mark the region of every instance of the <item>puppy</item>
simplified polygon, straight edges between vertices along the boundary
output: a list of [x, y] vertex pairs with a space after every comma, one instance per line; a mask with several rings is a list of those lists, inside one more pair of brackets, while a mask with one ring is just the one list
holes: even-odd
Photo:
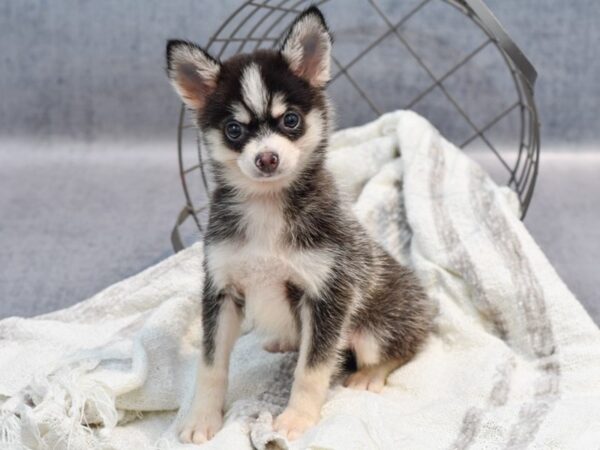
[[433, 309], [415, 275], [397, 262], [365, 232], [352, 213], [351, 206], [342, 203], [332, 176], [324, 166], [330, 131], [331, 109], [324, 89], [330, 78], [330, 56], [332, 40], [323, 16], [315, 6], [299, 15], [279, 51], [261, 50], [251, 54], [241, 54], [221, 63], [193, 43], [175, 40], [167, 44], [168, 76], [184, 103], [194, 111], [209, 153], [215, 186], [210, 203], [209, 223], [204, 238], [205, 278], [202, 302], [203, 335], [193, 403], [180, 434], [181, 441], [199, 443], [209, 440], [220, 429], [227, 386], [229, 358], [243, 319], [249, 320], [255, 329], [271, 337], [264, 347], [272, 351], [300, 350], [288, 407], [275, 419], [274, 428], [293, 440], [317, 421], [331, 380], [341, 364], [340, 355], [349, 350], [354, 353], [358, 370], [346, 379], [346, 386], [380, 392], [388, 374], [411, 358], [430, 330]]

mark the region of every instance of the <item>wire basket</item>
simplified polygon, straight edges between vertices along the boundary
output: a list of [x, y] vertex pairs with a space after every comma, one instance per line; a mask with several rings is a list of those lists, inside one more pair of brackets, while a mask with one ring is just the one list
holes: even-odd
[[[341, 127], [362, 124], [390, 110], [413, 109], [427, 118], [450, 140], [479, 159], [496, 180], [506, 184], [517, 193], [524, 218], [531, 200], [538, 170], [539, 150], [539, 124], [534, 98], [535, 69], [504, 30], [482, 0], [335, 1], [331, 0], [251, 0], [243, 3], [224, 21], [205, 46], [206, 50], [221, 60], [241, 52], [250, 52], [260, 48], [277, 48], [297, 15], [313, 3], [322, 9], [334, 36], [332, 78], [328, 90], [337, 111], [337, 125]], [[177, 219], [171, 238], [175, 252], [185, 247], [179, 228], [191, 224], [193, 239], [202, 234], [206, 223], [210, 185], [206, 164], [207, 157], [200, 131], [195, 128], [192, 116], [182, 104], [179, 119], [177, 142], [180, 175], [186, 202]]]

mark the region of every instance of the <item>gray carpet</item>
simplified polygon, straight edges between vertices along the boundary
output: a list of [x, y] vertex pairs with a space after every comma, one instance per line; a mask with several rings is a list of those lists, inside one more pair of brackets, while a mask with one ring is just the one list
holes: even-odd
[[[0, 316], [20, 315], [30, 316], [71, 305], [128, 276], [132, 275], [171, 254], [169, 234], [175, 218], [183, 202], [177, 171], [173, 141], [166, 141], [141, 148], [125, 144], [66, 144], [50, 146], [20, 142], [4, 143], [0, 149], [0, 267]], [[600, 154], [592, 152], [548, 151], [543, 156], [535, 197], [525, 223], [559, 273], [599, 324], [600, 304], [597, 294], [598, 261], [600, 257], [600, 228], [598, 224], [600, 205]]]
[[582, 153], [574, 156], [571, 150], [556, 154], [548, 152], [542, 157], [539, 178], [531, 208], [525, 220], [526, 225], [559, 274], [598, 324], [600, 324], [600, 299], [597, 285], [600, 274], [600, 177], [600, 155], [597, 151]]
[[73, 304], [115, 282], [159, 261], [170, 254], [169, 233], [182, 199], [172, 141], [160, 150], [144, 151], [122, 145], [111, 145], [109, 151], [99, 144], [94, 146], [80, 144], [50, 147], [38, 144], [35, 149], [24, 143], [11, 144], [0, 152], [0, 253], [0, 315], [33, 315]]

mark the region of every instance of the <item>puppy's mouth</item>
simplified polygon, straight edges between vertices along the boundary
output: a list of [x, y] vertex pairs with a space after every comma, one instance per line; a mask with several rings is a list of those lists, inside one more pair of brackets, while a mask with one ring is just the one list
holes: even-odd
[[285, 174], [278, 171], [277, 172], [267, 173], [256, 171], [253, 177], [252, 178], [260, 182], [267, 182], [276, 181], [286, 177], [286, 175]]

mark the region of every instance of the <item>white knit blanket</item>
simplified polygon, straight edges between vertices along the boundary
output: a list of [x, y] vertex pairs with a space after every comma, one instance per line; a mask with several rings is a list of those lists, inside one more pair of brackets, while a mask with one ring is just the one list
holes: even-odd
[[[203, 448], [232, 450], [278, 448], [359, 450], [498, 448], [589, 449], [600, 445], [600, 333], [536, 245], [517, 216], [517, 202], [510, 190], [496, 186], [474, 162], [445, 140], [427, 121], [411, 112], [390, 113], [365, 126], [339, 132], [333, 137], [329, 165], [355, 202], [355, 211], [368, 230], [399, 260], [414, 267], [439, 311], [436, 330], [416, 358], [392, 374], [381, 394], [349, 390], [338, 385], [331, 388], [319, 422], [298, 441], [289, 444], [271, 431], [271, 419], [286, 405], [296, 354], [266, 354], [252, 332], [241, 338], [233, 354], [225, 425], [221, 432]], [[202, 246], [197, 244], [71, 308], [31, 319], [11, 318], [0, 321], [0, 448], [63, 449], [96, 449], [193, 448], [178, 443], [173, 432], [191, 393], [200, 327], [199, 312], [202, 281]]]

